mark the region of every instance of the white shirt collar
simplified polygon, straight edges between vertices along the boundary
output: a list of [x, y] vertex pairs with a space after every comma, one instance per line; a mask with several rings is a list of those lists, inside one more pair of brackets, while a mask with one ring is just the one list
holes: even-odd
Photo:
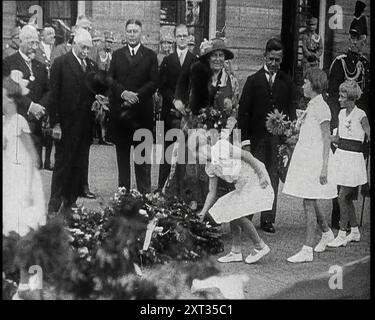
[[31, 60], [31, 58], [27, 56], [20, 50], [19, 51], [19, 52], [21, 56], [26, 62], [30, 62]]
[[133, 47], [132, 47], [128, 45], [129, 50], [131, 53], [131, 50], [134, 50], [134, 54], [136, 55], [138, 51], [138, 50], [140, 47], [141, 43], [140, 42], [137, 46]]
[[76, 54], [74, 50], [74, 48], [72, 48], [72, 52], [75, 57], [81, 66], [82, 62], [82, 60], [83, 60], [85, 59], [80, 59]]
[[177, 54], [179, 57], [181, 53], [182, 54], [185, 56], [187, 54], [188, 48], [186, 48], [182, 50], [178, 48], [177, 49]]
[[42, 41], [39, 43], [41, 43], [45, 53], [46, 54], [48, 59], [50, 59], [51, 51], [51, 45], [47, 44]]
[[323, 101], [324, 103], [324, 100], [322, 94], [318, 94], [318, 95], [311, 99], [310, 100], [308, 103], [309, 107], [311, 105], [319, 104]]
[[[270, 72], [267, 66], [265, 64], [264, 66], [264, 70], [265, 68], [267, 80], [269, 80], [270, 74], [269, 74]], [[277, 72], [276, 74], [275, 72], [272, 76], [272, 78], [273, 82], [274, 82]]]

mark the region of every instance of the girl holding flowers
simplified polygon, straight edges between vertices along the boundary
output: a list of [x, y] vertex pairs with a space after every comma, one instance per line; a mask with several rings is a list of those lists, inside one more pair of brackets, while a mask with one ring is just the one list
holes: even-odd
[[[205, 129], [198, 129], [195, 133], [191, 134], [188, 141], [190, 149], [193, 149], [193, 154], [198, 155], [201, 164], [202, 159], [206, 164], [205, 171], [209, 178], [209, 190], [202, 210], [199, 214], [202, 220], [208, 212], [217, 224], [229, 222], [233, 239], [233, 244], [230, 253], [217, 260], [222, 263], [237, 262], [243, 261], [241, 243], [241, 231], [247, 234], [255, 245], [255, 247], [245, 260], [246, 263], [254, 263], [270, 252], [270, 249], [259, 236], [253, 224], [247, 217], [257, 212], [271, 209], [274, 201], [274, 195], [269, 176], [263, 164], [251, 155], [251, 153], [233, 145], [228, 140], [228, 132], [221, 136], [227, 136], [214, 143], [216, 130], [211, 130], [209, 135]], [[219, 178], [227, 182], [235, 184], [235, 189], [220, 198], [215, 202], [216, 198], [217, 188]], [[197, 136], [200, 140], [197, 149], [195, 149]], [[230, 129], [222, 129], [225, 131], [230, 131]], [[211, 143], [208, 143], [208, 139], [211, 139]]]
[[[339, 99], [341, 110], [339, 114], [339, 121], [337, 133], [332, 140], [339, 145], [335, 152], [334, 157], [335, 178], [339, 188], [338, 200], [340, 208], [340, 229], [336, 238], [327, 245], [330, 247], [335, 247], [346, 246], [347, 243], [353, 241], [357, 242], [361, 240], [353, 202], [352, 198], [349, 196], [355, 188], [366, 183], [367, 179], [366, 166], [362, 150], [365, 134], [370, 140], [370, 128], [368, 119], [365, 112], [354, 104], [360, 98], [362, 91], [356, 81], [347, 80], [339, 86]], [[347, 237], [346, 233], [346, 227], [349, 219], [351, 231]]]
[[306, 239], [301, 251], [286, 260], [290, 262], [295, 263], [312, 261], [316, 222], [318, 220], [319, 225], [323, 233], [321, 239], [314, 249], [315, 252], [323, 252], [326, 248], [327, 244], [334, 239], [334, 235], [332, 231], [329, 227], [324, 214], [319, 209], [317, 203], [317, 199], [331, 199], [337, 197], [337, 186], [333, 179], [332, 154], [330, 147], [330, 125], [331, 115], [329, 107], [324, 100], [321, 93], [325, 88], [327, 84], [327, 76], [323, 71], [317, 68], [311, 68], [306, 73], [303, 88], [305, 97], [310, 98], [300, 130], [299, 137], [292, 156], [286, 178], [283, 190], [284, 193], [303, 199], [303, 205], [306, 218]]

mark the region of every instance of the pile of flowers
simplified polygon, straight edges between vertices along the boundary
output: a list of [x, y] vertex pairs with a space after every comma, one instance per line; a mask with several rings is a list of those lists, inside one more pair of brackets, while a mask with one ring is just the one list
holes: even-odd
[[268, 113], [266, 120], [266, 127], [269, 132], [274, 135], [279, 137], [278, 152], [278, 169], [281, 182], [285, 182], [285, 180], [289, 164], [293, 151], [298, 139], [300, 128], [304, 120], [305, 114], [304, 112], [297, 110], [297, 119], [292, 121], [284, 114], [277, 109], [272, 112]]
[[10, 297], [16, 288], [13, 281], [19, 282], [17, 269], [21, 266], [40, 265], [44, 271], [43, 280], [52, 285], [58, 295], [60, 291], [77, 299], [155, 299], [159, 290], [153, 282], [134, 275], [140, 273], [144, 266], [151, 266], [171, 261], [195, 261], [223, 251], [223, 245], [218, 228], [199, 220], [198, 216], [189, 206], [175, 198], [168, 199], [159, 193], [143, 195], [136, 191], [119, 188], [112, 200], [111, 206], [101, 211], [88, 210], [81, 208], [64, 220], [56, 218], [49, 221], [46, 225], [35, 231], [30, 231], [22, 240], [16, 235], [3, 238], [3, 255], [7, 259], [3, 264], [3, 288]]

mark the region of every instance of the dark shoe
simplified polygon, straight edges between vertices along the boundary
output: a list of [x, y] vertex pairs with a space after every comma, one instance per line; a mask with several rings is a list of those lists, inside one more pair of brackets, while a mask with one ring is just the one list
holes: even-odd
[[95, 193], [94, 195], [92, 192], [88, 191], [87, 192], [83, 192], [81, 196], [85, 198], [92, 199], [96, 199]]
[[275, 233], [275, 229], [272, 223], [265, 223], [261, 225], [261, 229], [266, 232], [271, 233]]
[[340, 228], [340, 226], [338, 222], [332, 222], [331, 224], [331, 228], [339, 230]]

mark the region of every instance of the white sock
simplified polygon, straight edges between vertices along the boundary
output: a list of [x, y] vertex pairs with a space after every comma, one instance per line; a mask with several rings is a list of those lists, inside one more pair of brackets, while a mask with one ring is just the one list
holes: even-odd
[[309, 252], [313, 252], [313, 248], [309, 246], [304, 245], [302, 248], [302, 250], [308, 251]]
[[322, 232], [322, 235], [327, 237], [328, 236], [332, 233], [332, 230], [330, 229], [326, 232]]
[[339, 229], [338, 238], [342, 239], [346, 238], [346, 231], [340, 230]]
[[23, 291], [28, 290], [30, 289], [29, 284], [25, 283], [20, 283], [18, 287], [18, 290]]
[[359, 234], [359, 231], [358, 226], [356, 227], [351, 227], [351, 232], [355, 234]]

